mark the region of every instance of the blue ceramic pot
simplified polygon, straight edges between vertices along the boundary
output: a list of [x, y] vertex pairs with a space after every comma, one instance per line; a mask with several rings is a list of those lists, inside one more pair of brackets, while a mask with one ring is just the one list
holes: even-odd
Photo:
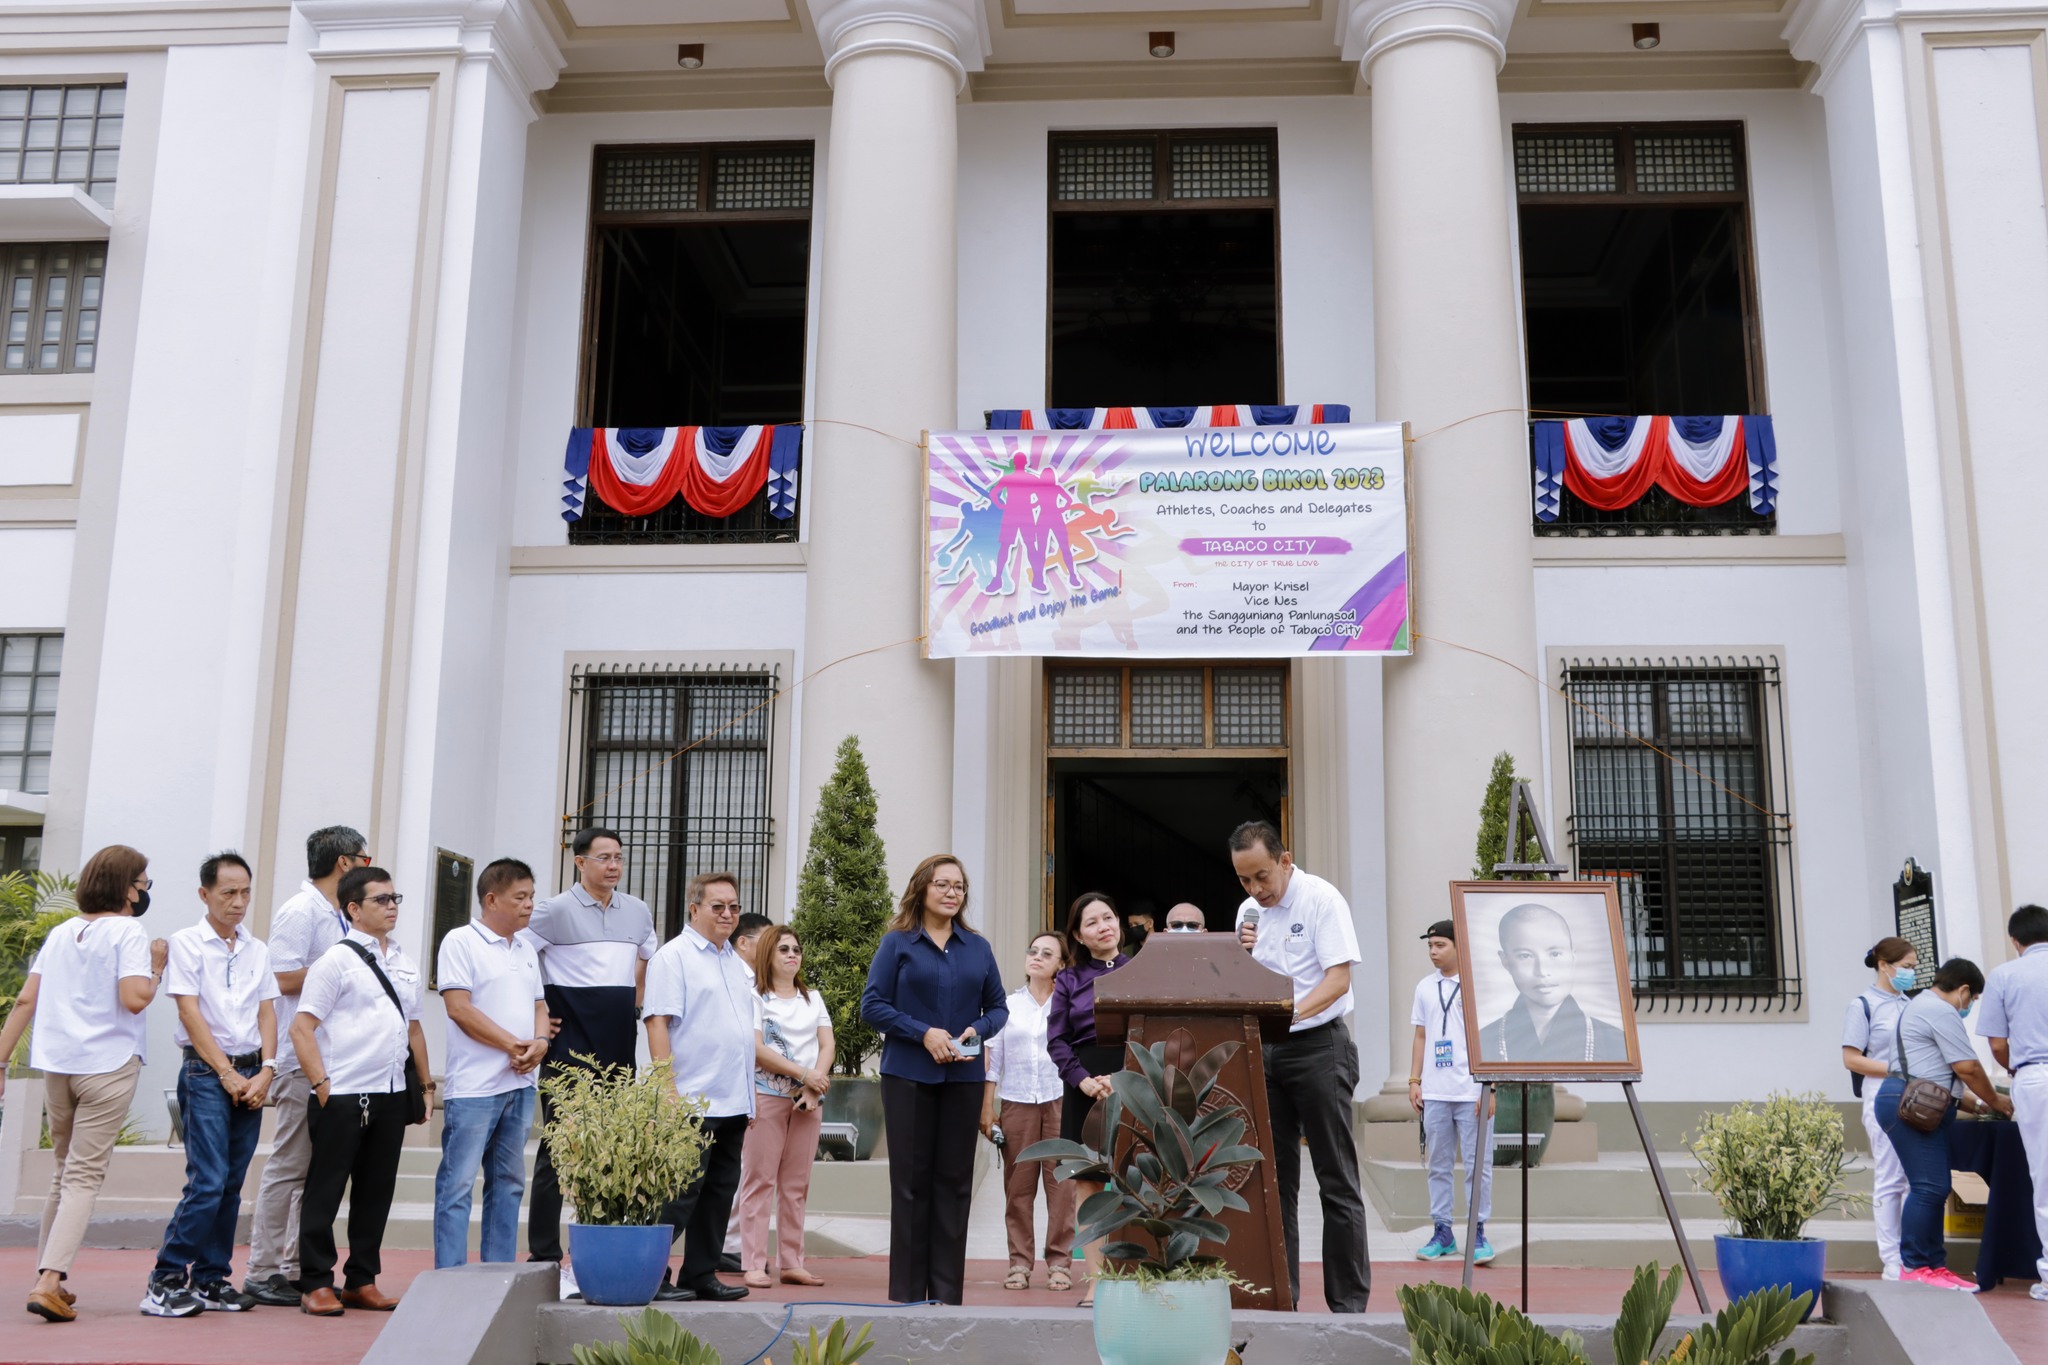
[[1096, 1283], [1094, 1310], [1095, 1343], [1102, 1365], [1222, 1365], [1230, 1346], [1230, 1285], [1226, 1280], [1172, 1281], [1147, 1288], [1129, 1280], [1103, 1279]]
[[1810, 1291], [1813, 1296], [1802, 1322], [1811, 1317], [1820, 1302], [1825, 1269], [1826, 1245], [1823, 1239], [1806, 1238], [1790, 1241], [1752, 1239], [1717, 1234], [1715, 1240], [1716, 1264], [1724, 1290], [1732, 1303], [1757, 1290], [1785, 1285], [1794, 1297]]
[[573, 1223], [569, 1227], [571, 1264], [584, 1302], [602, 1306], [644, 1306], [651, 1302], [666, 1269], [674, 1234], [669, 1225], [639, 1226], [586, 1225]]

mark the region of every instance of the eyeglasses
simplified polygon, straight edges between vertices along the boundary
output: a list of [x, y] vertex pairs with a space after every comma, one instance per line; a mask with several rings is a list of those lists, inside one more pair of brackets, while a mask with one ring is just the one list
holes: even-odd
[[935, 881], [929, 884], [932, 889], [941, 892], [966, 892], [966, 887], [964, 883], [956, 881]]
[[1167, 925], [1166, 932], [1173, 933], [1196, 933], [1205, 932], [1206, 924], [1175, 923]]
[[359, 866], [371, 866], [374, 862], [374, 856], [369, 850], [362, 850], [352, 856]]
[[403, 904], [404, 896], [399, 893], [385, 893], [364, 898], [365, 903], [380, 906], [388, 906], [395, 908]]
[[135, 879], [131, 884], [133, 888], [140, 890], [147, 891], [153, 889], [153, 880], [147, 876], [143, 876]]
[[623, 855], [619, 853], [597, 855], [578, 855], [578, 861], [585, 861], [604, 866], [622, 865], [624, 861]]
[[727, 904], [706, 902], [702, 906], [717, 918], [737, 918], [742, 912], [741, 906], [737, 903]]

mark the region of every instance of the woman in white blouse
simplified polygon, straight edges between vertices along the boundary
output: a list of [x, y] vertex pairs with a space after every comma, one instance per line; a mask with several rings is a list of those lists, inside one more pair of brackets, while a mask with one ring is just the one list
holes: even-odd
[[[169, 951], [166, 939], [151, 939], [136, 921], [150, 904], [146, 858], [135, 849], [115, 844], [92, 855], [80, 872], [75, 896], [80, 914], [53, 927], [29, 970], [25, 985], [0, 1035], [0, 1092], [4, 1092], [5, 1063], [31, 1020], [37, 1023], [31, 1039], [31, 1065], [45, 1073], [45, 1098], [54, 1153], [54, 1175], [40, 1226], [37, 1282], [26, 1303], [27, 1310], [51, 1323], [75, 1320], [75, 1296], [64, 1284], [87, 1228], [141, 1070], [146, 1028], [144, 1012], [158, 991]], [[180, 1296], [175, 1317], [201, 1312], [200, 1302]]]
[[794, 930], [782, 925], [763, 931], [756, 940], [753, 966], [759, 993], [756, 998], [756, 1111], [744, 1138], [739, 1210], [745, 1284], [758, 1288], [773, 1284], [766, 1260], [770, 1210], [773, 1204], [778, 1244], [777, 1266], [782, 1284], [816, 1287], [824, 1283], [804, 1266], [804, 1226], [807, 1197], [835, 1048], [830, 1015], [822, 995], [808, 987], [802, 975], [802, 944]]
[[1025, 984], [1008, 995], [1009, 1025], [985, 1044], [987, 1070], [980, 1128], [985, 1137], [1001, 1127], [1006, 1199], [1005, 1217], [1010, 1267], [1003, 1285], [1012, 1290], [1028, 1289], [1032, 1270], [1036, 1189], [1042, 1182], [1046, 1195], [1048, 1222], [1044, 1252], [1049, 1290], [1071, 1290], [1070, 1268], [1075, 1208], [1074, 1186], [1056, 1179], [1054, 1162], [1019, 1162], [1016, 1155], [1036, 1142], [1060, 1137], [1063, 1082], [1047, 1051], [1048, 1007], [1056, 975], [1065, 965], [1063, 936], [1049, 932], [1034, 937], [1026, 953]]

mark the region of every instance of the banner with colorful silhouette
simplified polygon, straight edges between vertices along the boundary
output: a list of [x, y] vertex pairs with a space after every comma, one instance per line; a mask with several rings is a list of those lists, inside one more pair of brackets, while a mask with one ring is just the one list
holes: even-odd
[[1328, 650], [1380, 655], [1410, 653], [1405, 441], [1399, 424], [1145, 429], [1002, 430], [932, 433], [927, 450], [926, 653], [932, 657], [1003, 655], [1106, 657], [1284, 657]]

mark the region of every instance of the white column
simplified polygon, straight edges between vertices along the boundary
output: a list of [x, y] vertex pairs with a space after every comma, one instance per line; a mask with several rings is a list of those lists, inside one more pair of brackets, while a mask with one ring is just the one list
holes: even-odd
[[[1448, 914], [1447, 882], [1470, 876], [1480, 802], [1493, 754], [1506, 749], [1532, 781], [1541, 777], [1539, 688], [1516, 667], [1539, 671], [1534, 628], [1529, 464], [1509, 182], [1496, 80], [1514, 10], [1513, 0], [1354, 0], [1347, 13], [1346, 50], [1370, 83], [1377, 416], [1410, 423], [1415, 560], [1411, 567], [1416, 653], [1383, 671], [1388, 958], [1406, 963], [1427, 924]], [[1405, 1082], [1410, 1062], [1409, 991], [1389, 984], [1389, 1085], [1406, 1117]]]
[[919, 858], [946, 849], [951, 839], [952, 670], [921, 657], [922, 480], [918, 433], [956, 424], [956, 100], [987, 49], [981, 7], [972, 0], [811, 0], [833, 94], [821, 220], [817, 355], [806, 484], [809, 547], [804, 672], [817, 673], [801, 690], [800, 796], [806, 824], [844, 736], [858, 735], [873, 776], [892, 878], [900, 884]]

